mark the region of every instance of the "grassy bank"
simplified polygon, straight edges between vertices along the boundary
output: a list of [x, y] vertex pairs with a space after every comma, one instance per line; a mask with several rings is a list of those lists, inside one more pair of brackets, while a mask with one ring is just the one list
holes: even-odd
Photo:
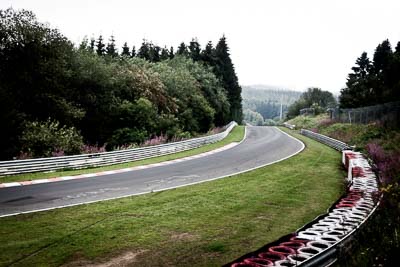
[[236, 126], [226, 138], [216, 143], [207, 145], [194, 149], [177, 153], [153, 158], [108, 166], [75, 170], [61, 171], [42, 173], [30, 173], [17, 175], [13, 175], [2, 177], [0, 177], [0, 183], [24, 181], [48, 178], [75, 175], [98, 172], [125, 168], [156, 163], [167, 161], [190, 156], [210, 151], [224, 146], [233, 142], [239, 142], [243, 139], [245, 130], [245, 126]]
[[322, 121], [326, 120], [328, 117], [327, 115], [323, 114], [315, 116], [303, 116], [305, 115], [298, 116], [288, 121], [286, 121], [290, 124], [295, 125], [297, 129], [302, 129], [300, 128], [309, 129], [313, 129], [318, 127]]
[[133, 266], [219, 266], [282, 236], [293, 231], [323, 212], [338, 198], [343, 189], [342, 185], [344, 174], [340, 167], [340, 153], [308, 138], [292, 133], [306, 143], [306, 148], [303, 152], [287, 160], [243, 174], [206, 183], [155, 193], [86, 205], [0, 219], [0, 266], [56, 266], [64, 264], [68, 266], [76, 266], [102, 262], [120, 265], [128, 262]]

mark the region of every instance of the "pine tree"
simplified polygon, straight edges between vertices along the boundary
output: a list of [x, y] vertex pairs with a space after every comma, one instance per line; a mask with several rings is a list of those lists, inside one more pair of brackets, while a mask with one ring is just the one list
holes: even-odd
[[86, 36], [85, 36], [80, 44], [78, 49], [81, 50], [87, 50], [88, 48], [88, 40]]
[[105, 49], [105, 44], [103, 43], [103, 39], [102, 35], [100, 35], [97, 41], [96, 50], [97, 55], [101, 56], [105, 54], [106, 50]]
[[127, 44], [127, 42], [125, 42], [122, 48], [121, 56], [125, 57], [129, 57], [131, 56], [129, 48]]
[[373, 65], [369, 59], [366, 52], [363, 52], [361, 56], [356, 60], [356, 66], [352, 67], [353, 74], [351, 72], [348, 76], [346, 85], [347, 87], [341, 90], [340, 101], [341, 107], [346, 108], [353, 108], [362, 106], [370, 104], [374, 104], [375, 98], [373, 89], [372, 84], [373, 86], [372, 73]]
[[92, 53], [94, 52], [95, 43], [95, 39], [92, 37], [90, 41], [90, 42], [89, 46], [88, 51]]
[[389, 98], [393, 101], [400, 101], [400, 50], [400, 42], [398, 42], [395, 48], [393, 55], [392, 65], [390, 69], [390, 76], [392, 79], [392, 83], [393, 83], [390, 94]]
[[215, 50], [211, 41], [209, 41], [206, 46], [204, 50], [201, 53], [201, 60], [207, 64], [207, 65], [211, 66], [215, 66]]
[[372, 64], [369, 60], [366, 53], [364, 52], [361, 57], [357, 59], [356, 66], [352, 68], [353, 72], [349, 74], [347, 84], [346, 82], [347, 87], [341, 90], [340, 101], [341, 107], [359, 107], [378, 104], [395, 101], [400, 101], [400, 41], [397, 45], [393, 53], [390, 42], [386, 39], [376, 47], [374, 54]]
[[390, 75], [390, 69], [393, 57], [393, 52], [389, 40], [385, 40], [380, 44], [378, 45], [375, 51], [373, 59], [373, 69], [375, 81], [374, 87], [375, 95], [377, 103], [383, 103], [391, 100], [389, 98], [390, 93], [388, 89], [393, 86], [393, 79]]
[[150, 61], [153, 62], [159, 62], [160, 60], [160, 52], [161, 48], [159, 46], [155, 45], [154, 46], [151, 42], [149, 52]]
[[227, 91], [228, 95], [228, 99], [230, 104], [230, 119], [240, 123], [242, 122], [242, 105], [241, 88], [238, 82], [238, 79], [235, 72], [233, 63], [232, 63], [229, 52], [229, 49], [227, 45], [225, 35], [219, 41], [215, 49], [216, 65], [214, 69], [216, 76], [220, 78], [222, 82], [223, 86]]
[[163, 60], [161, 61], [169, 59], [169, 52], [167, 47], [165, 46], [166, 47], [162, 48], [160, 58], [160, 60]]
[[378, 45], [375, 51], [373, 59], [374, 72], [378, 74], [383, 72], [388, 69], [393, 52], [389, 40], [385, 40], [380, 44]]
[[200, 45], [195, 37], [190, 43], [189, 48], [190, 57], [195, 61], [199, 61], [200, 59], [200, 54], [201, 48], [200, 50]]
[[169, 58], [172, 59], [174, 58], [175, 54], [174, 53], [174, 49], [172, 45], [169, 52]]
[[114, 57], [118, 56], [118, 51], [116, 49], [115, 44], [115, 40], [113, 35], [112, 34], [109, 40], [109, 44], [108, 42], [106, 49], [106, 54], [112, 57]]
[[150, 44], [145, 40], [143, 40], [142, 44], [137, 53], [137, 57], [142, 58], [148, 60], [150, 60]]
[[136, 51], [135, 46], [133, 46], [131, 52], [131, 58], [132, 58], [136, 56]]
[[397, 55], [400, 55], [400, 41], [399, 41], [396, 46], [395, 48], [395, 52], [393, 52]]
[[176, 52], [177, 55], [188, 56], [189, 54], [187, 47], [183, 41], [179, 46], [177, 50], [177, 54]]

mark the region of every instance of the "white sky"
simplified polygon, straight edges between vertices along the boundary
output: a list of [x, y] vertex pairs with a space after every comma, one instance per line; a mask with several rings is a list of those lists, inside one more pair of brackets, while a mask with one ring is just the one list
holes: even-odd
[[22, 8], [33, 11], [41, 22], [48, 22], [51, 27], [57, 28], [75, 43], [79, 43], [85, 35], [97, 37], [101, 33], [107, 40], [112, 33], [120, 47], [126, 40], [129, 46], [140, 46], [143, 38], [161, 46], [176, 47], [183, 41], [188, 44], [193, 37], [197, 37], [203, 48], [210, 39], [215, 45], [222, 34], [226, 35], [239, 80], [242, 85], [261, 84], [280, 86], [303, 91], [306, 87], [315, 86], [337, 93], [345, 84], [347, 76], [356, 59], [363, 51], [367, 51], [371, 59], [375, 47], [387, 37], [394, 48], [400, 39], [400, 0], [333, 0], [329, 1], [317, 0], [248, 0], [244, 1], [224, 0], [151, 0], [147, 1], [143, 0], [70, 0], [66, 1], [48, 0], [0, 0], [0, 9], [12, 6], [15, 10]]

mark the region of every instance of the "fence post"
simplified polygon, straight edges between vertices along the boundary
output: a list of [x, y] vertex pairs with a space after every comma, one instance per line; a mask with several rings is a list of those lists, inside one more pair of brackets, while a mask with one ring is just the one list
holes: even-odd
[[348, 111], [349, 121], [350, 125], [352, 123], [351, 116], [351, 111]]

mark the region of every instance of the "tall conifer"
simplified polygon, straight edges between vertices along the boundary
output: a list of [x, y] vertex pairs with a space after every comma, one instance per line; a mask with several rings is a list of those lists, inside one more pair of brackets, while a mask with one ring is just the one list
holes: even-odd
[[194, 37], [190, 43], [189, 48], [190, 57], [195, 61], [199, 61], [201, 57], [200, 55], [201, 49], [200, 50], [200, 45], [195, 37]]
[[187, 47], [183, 41], [179, 46], [177, 50], [176, 54], [186, 56], [190, 55], [189, 54]]
[[115, 45], [115, 40], [113, 35], [112, 34], [109, 40], [109, 44], [108, 42], [106, 49], [106, 54], [112, 57], [114, 57], [118, 56], [118, 52]]
[[131, 54], [130, 53], [129, 46], [128, 48], [127, 42], [125, 42], [122, 48], [121, 56], [130, 57]]
[[148, 60], [150, 60], [150, 44], [145, 40], [143, 40], [142, 44], [137, 53], [137, 57], [142, 58]]
[[229, 103], [230, 103], [230, 119], [239, 123], [243, 122], [242, 121], [242, 105], [241, 88], [239, 84], [238, 79], [235, 72], [234, 66], [230, 57], [229, 50], [226, 40], [224, 35], [219, 41], [217, 45], [215, 50], [216, 64], [214, 70], [216, 74], [221, 80], [224, 86], [223, 87], [227, 90]]
[[105, 44], [103, 43], [103, 39], [102, 35], [100, 35], [97, 41], [96, 47], [96, 51], [97, 55], [101, 56], [105, 54], [106, 50], [105, 49]]
[[136, 50], [135, 46], [133, 46], [131, 52], [131, 58], [135, 57], [137, 54], [136, 55]]

